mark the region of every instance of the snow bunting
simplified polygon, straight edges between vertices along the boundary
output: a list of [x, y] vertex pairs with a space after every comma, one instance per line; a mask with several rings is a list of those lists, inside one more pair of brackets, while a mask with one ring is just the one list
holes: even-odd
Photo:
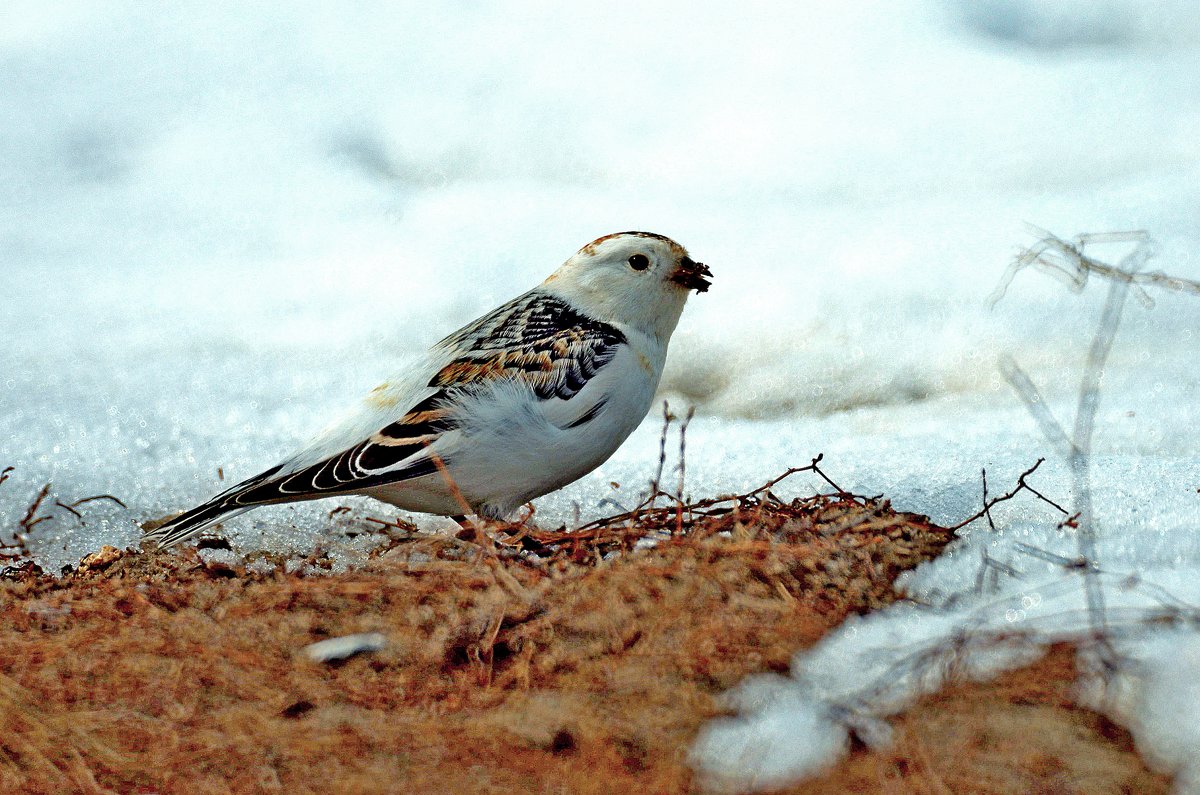
[[664, 236], [640, 231], [603, 236], [583, 247], [541, 284], [439, 341], [417, 365], [376, 387], [353, 413], [324, 431], [284, 462], [224, 492], [143, 536], [163, 548], [185, 541], [219, 518], [262, 505], [350, 494], [365, 494], [408, 510], [450, 516], [504, 517], [526, 502], [575, 481], [604, 462], [646, 417], [662, 372], [669, 342], [691, 290], [706, 291], [710, 284], [709, 267], [692, 260], [682, 246]]

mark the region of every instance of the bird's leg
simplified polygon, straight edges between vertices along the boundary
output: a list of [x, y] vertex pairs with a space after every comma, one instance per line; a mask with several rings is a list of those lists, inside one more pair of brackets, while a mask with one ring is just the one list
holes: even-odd
[[455, 537], [461, 540], [470, 540], [476, 538], [476, 525], [464, 514], [448, 517], [460, 526], [460, 530], [455, 533]]
[[530, 534], [538, 529], [531, 521], [536, 512], [535, 506], [531, 503], [525, 503], [526, 513], [514, 522], [504, 522], [503, 534], [497, 534], [497, 540], [505, 546], [518, 547], [527, 551], [544, 551], [546, 548], [544, 544], [537, 540]]
[[472, 541], [481, 547], [494, 550], [494, 542], [484, 529], [489, 520], [485, 517], [479, 516], [472, 518], [465, 515], [456, 515], [451, 518], [462, 528], [454, 534], [458, 540]]
[[524, 507], [527, 511], [526, 516], [521, 517], [519, 521], [515, 523], [515, 527], [523, 531], [536, 513], [536, 508], [532, 502], [527, 502]]

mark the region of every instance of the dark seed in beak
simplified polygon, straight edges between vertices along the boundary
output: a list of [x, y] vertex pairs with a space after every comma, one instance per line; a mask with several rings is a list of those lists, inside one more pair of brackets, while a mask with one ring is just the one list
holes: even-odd
[[705, 264], [696, 262], [685, 256], [681, 260], [676, 270], [671, 277], [671, 281], [681, 285], [688, 289], [694, 289], [698, 292], [706, 292], [711, 283], [712, 272]]

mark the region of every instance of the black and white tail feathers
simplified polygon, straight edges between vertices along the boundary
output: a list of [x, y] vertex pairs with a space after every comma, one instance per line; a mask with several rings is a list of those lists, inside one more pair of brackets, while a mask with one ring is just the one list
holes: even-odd
[[[343, 494], [359, 493], [368, 488], [438, 473], [439, 460], [444, 467], [448, 459], [427, 454], [423, 442], [404, 445], [375, 445], [369, 441], [298, 470], [285, 469], [286, 462], [239, 484], [147, 533], [141, 538], [154, 542], [160, 550], [186, 541], [220, 518], [234, 515], [258, 506], [315, 499]], [[368, 462], [380, 468], [363, 469], [362, 463], [378, 448], [388, 452], [399, 464], [377, 455]], [[386, 436], [390, 428], [401, 426], [399, 422], [379, 432]]]
[[202, 504], [182, 514], [163, 525], [144, 534], [141, 540], [154, 542], [158, 549], [165, 549], [192, 538], [218, 519], [235, 515], [258, 505], [266, 504], [269, 500], [245, 500], [250, 492], [268, 482], [279, 472], [280, 467], [275, 467], [233, 487]]

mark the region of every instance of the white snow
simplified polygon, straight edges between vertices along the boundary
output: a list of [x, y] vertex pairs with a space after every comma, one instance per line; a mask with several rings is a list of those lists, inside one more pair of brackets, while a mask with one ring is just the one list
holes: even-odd
[[772, 789], [785, 786], [808, 775], [819, 773], [833, 764], [850, 745], [847, 727], [831, 713], [825, 701], [797, 687], [796, 683], [774, 675], [761, 675], [727, 695], [727, 706], [755, 714], [755, 731], [745, 731], [736, 718], [719, 720], [709, 727], [701, 742], [713, 746], [712, 764], [707, 764], [706, 788], [714, 790]]
[[1178, 772], [1177, 789], [1187, 792], [1200, 792], [1200, 724], [1195, 706], [1200, 705], [1200, 638], [1194, 633], [1161, 633], [1147, 643], [1145, 669], [1134, 686], [1134, 703], [1127, 705], [1122, 715], [1130, 724], [1140, 749], [1163, 768]]
[[[688, 432], [688, 489], [695, 496], [744, 489], [824, 451], [826, 468], [843, 485], [952, 524], [978, 509], [981, 467], [998, 493], [1039, 457], [1049, 458], [1033, 479], [1047, 495], [1070, 504], [1069, 474], [997, 371], [998, 356], [1011, 355], [1027, 369], [1057, 416], [1068, 420], [1103, 286], [1075, 295], [1041, 275], [1022, 273], [994, 312], [985, 303], [1032, 221], [1059, 234], [1146, 228], [1163, 244], [1153, 267], [1200, 279], [1200, 14], [1191, 0], [935, 1], [740, 5], [717, 9], [676, 2], [618, 6], [536, 3], [316, 7], [289, 3], [161, 5], [5, 2], [0, 15], [0, 468], [16, 467], [0, 490], [0, 528], [12, 528], [44, 482], [54, 488], [31, 540], [37, 562], [54, 570], [101, 546], [134, 544], [140, 521], [192, 506], [228, 484], [267, 468], [350, 403], [443, 334], [538, 281], [576, 248], [604, 232], [641, 228], [676, 236], [715, 271], [713, 290], [692, 300], [673, 344], [663, 395], [700, 409]], [[900, 608], [859, 620], [796, 662], [795, 687], [765, 714], [714, 728], [696, 748], [697, 764], [735, 787], [784, 779], [832, 762], [843, 745], [841, 722], [822, 733], [815, 697], [835, 700], [905, 648], [934, 641], [959, 625], [1036, 627], [1047, 633], [1077, 630], [1078, 580], [1015, 545], [1075, 554], [1052, 512], [1024, 496], [997, 509], [998, 532], [974, 524], [965, 541], [903, 583], [911, 593], [950, 607], [929, 613]], [[1200, 300], [1159, 292], [1153, 310], [1131, 302], [1105, 375], [1092, 472], [1102, 560], [1114, 599], [1140, 610], [1154, 600], [1119, 586], [1127, 571], [1200, 603], [1200, 366]], [[363, 499], [259, 509], [226, 525], [234, 549], [330, 550], [347, 566], [370, 545], [361, 517], [395, 514]], [[1149, 637], [1128, 642], [1148, 662], [1127, 717], [1151, 757], [1175, 768], [1200, 754], [1185, 718], [1200, 712], [1185, 654]], [[654, 414], [606, 466], [537, 505], [545, 524], [608, 511], [601, 499], [631, 502], [653, 472], [660, 428]], [[982, 549], [1023, 576], [999, 575], [973, 596]], [[81, 505], [82, 522], [53, 504], [106, 492], [122, 499]]]

